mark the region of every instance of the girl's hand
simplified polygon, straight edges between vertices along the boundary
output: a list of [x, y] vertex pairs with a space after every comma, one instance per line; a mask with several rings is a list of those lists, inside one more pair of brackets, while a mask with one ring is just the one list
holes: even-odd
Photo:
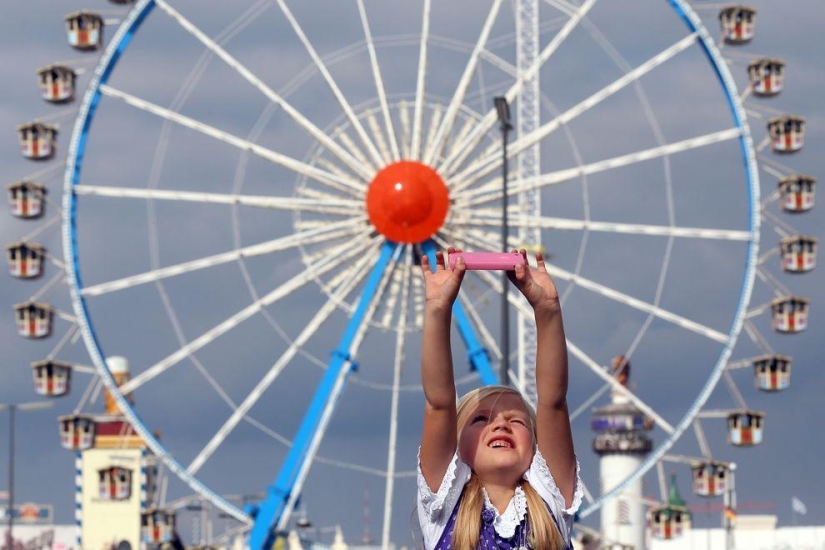
[[[525, 297], [535, 311], [555, 312], [560, 309], [558, 292], [555, 285], [546, 268], [543, 256], [540, 252], [535, 254], [537, 268], [532, 268], [528, 264], [515, 266], [515, 271], [508, 271], [508, 277]], [[522, 249], [519, 251], [515, 250], [512, 252], [519, 252], [526, 258], [526, 249]]]
[[[450, 269], [446, 264], [443, 252], [439, 251], [436, 254], [436, 272], [431, 272], [428, 255], [421, 255], [421, 266], [425, 284], [425, 297], [427, 305], [439, 305], [451, 307], [457, 297], [465, 272], [465, 266], [463, 258], [459, 258], [454, 269]], [[446, 252], [449, 254], [462, 252], [450, 246]]]

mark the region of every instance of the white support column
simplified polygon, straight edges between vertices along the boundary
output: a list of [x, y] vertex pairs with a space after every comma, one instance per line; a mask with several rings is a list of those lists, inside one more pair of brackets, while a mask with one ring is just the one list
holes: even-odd
[[[645, 507], [643, 503], [643, 490], [642, 477], [626, 487], [618, 496], [601, 507], [601, 531], [607, 539], [629, 545], [637, 549], [644, 549], [645, 523]], [[605, 493], [616, 486], [633, 472], [641, 466], [643, 456], [629, 453], [625, 454], [618, 453], [603, 455], [600, 460], [601, 495]]]
[[[538, 0], [518, 0], [517, 31], [517, 66], [519, 78], [536, 62], [539, 50], [539, 25]], [[520, 314], [517, 317], [518, 357], [518, 378], [517, 385], [530, 402], [536, 404], [535, 365], [536, 335], [533, 319]], [[517, 105], [517, 138], [522, 138], [538, 128], [540, 123], [539, 82], [539, 70], [525, 81]], [[540, 174], [540, 147], [538, 143], [526, 149], [519, 155], [517, 165], [520, 178], [533, 178]], [[518, 195], [518, 218], [541, 216], [540, 190], [529, 190]], [[533, 247], [541, 244], [541, 231], [526, 224], [520, 224], [518, 235], [518, 244]]]

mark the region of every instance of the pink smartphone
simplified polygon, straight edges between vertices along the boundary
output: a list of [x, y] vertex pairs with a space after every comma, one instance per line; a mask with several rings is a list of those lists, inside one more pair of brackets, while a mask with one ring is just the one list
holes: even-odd
[[463, 257], [467, 270], [514, 270], [516, 265], [526, 265], [526, 260], [520, 253], [504, 252], [462, 252], [458, 253], [449, 254], [448, 262], [451, 269], [455, 269], [455, 263], [458, 257]]

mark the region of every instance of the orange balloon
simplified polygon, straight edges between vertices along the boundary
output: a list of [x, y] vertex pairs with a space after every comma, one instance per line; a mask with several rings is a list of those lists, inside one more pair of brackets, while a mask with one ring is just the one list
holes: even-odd
[[366, 197], [367, 212], [370, 220], [378, 232], [395, 242], [406, 243], [420, 243], [431, 237], [441, 226], [446, 218], [449, 205], [449, 194], [445, 183], [434, 169], [417, 161], [401, 161], [389, 165], [378, 172], [369, 187]]

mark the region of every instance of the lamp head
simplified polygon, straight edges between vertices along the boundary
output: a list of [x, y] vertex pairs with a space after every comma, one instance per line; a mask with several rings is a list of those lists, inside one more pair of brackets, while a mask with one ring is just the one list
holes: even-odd
[[513, 129], [511, 121], [509, 105], [506, 98], [502, 96], [498, 96], [494, 98], [494, 104], [501, 127], [503, 131], [509, 130]]

